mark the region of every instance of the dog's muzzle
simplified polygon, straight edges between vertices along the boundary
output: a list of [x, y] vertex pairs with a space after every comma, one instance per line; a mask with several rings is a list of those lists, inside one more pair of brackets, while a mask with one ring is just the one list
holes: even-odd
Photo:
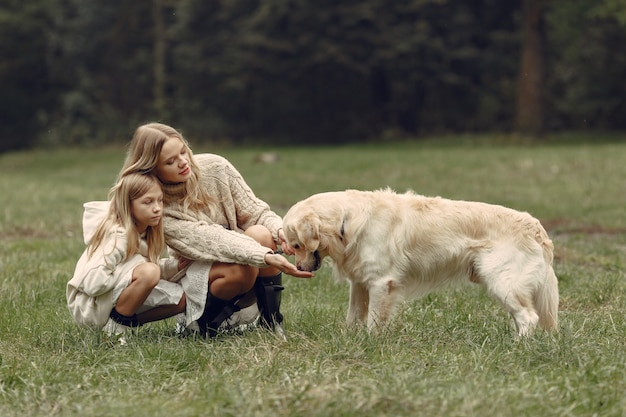
[[321, 266], [321, 261], [318, 250], [317, 252], [316, 250], [313, 255], [314, 255], [315, 261], [314, 268], [313, 266], [313, 271], [317, 271]]
[[298, 265], [297, 268], [299, 270], [305, 270], [309, 272], [317, 271], [321, 266], [321, 259], [318, 251], [314, 251], [313, 254], [314, 260], [314, 264], [309, 268], [303, 268], [302, 265]]

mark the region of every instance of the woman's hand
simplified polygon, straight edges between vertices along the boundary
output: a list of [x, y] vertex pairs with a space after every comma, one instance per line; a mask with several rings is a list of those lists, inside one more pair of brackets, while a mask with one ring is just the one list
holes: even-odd
[[276, 268], [282, 272], [295, 277], [302, 278], [310, 278], [315, 275], [311, 272], [298, 270], [295, 265], [291, 264], [285, 257], [279, 254], [267, 253], [264, 259], [267, 264]]
[[286, 237], [282, 228], [278, 230], [279, 245], [280, 244], [282, 251], [285, 255], [293, 255], [295, 254], [295, 250], [288, 244]]

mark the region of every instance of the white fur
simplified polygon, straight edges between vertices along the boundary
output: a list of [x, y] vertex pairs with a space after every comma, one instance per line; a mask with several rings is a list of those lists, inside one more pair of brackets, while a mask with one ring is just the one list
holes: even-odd
[[519, 336], [530, 335], [538, 323], [546, 330], [556, 330], [559, 298], [557, 280], [552, 266], [553, 244], [539, 221], [528, 214], [500, 206], [477, 202], [456, 201], [435, 197], [427, 197], [408, 192], [400, 195], [388, 189], [376, 191], [347, 191], [316, 194], [294, 205], [285, 216], [283, 227], [289, 244], [296, 249], [296, 264], [299, 269], [310, 271], [318, 269], [324, 257], [332, 258], [335, 275], [350, 282], [350, 299], [347, 319], [349, 323], [366, 322], [369, 329], [385, 325], [393, 316], [402, 300], [422, 296], [448, 283], [471, 281], [484, 286], [489, 294], [499, 301], [512, 316]]

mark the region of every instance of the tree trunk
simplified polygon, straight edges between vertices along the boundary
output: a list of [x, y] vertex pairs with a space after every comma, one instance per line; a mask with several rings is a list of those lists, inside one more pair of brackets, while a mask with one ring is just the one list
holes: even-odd
[[544, 71], [543, 48], [545, 35], [542, 16], [544, 0], [523, 0], [522, 43], [520, 70], [518, 84], [517, 104], [515, 122], [515, 130], [522, 133], [539, 134], [543, 129], [543, 105]]
[[166, 115], [166, 62], [165, 64], [166, 39], [165, 26], [163, 14], [163, 0], [153, 0], [152, 4], [154, 32], [153, 41], [153, 50], [154, 54], [153, 63], [153, 96], [155, 112], [158, 118], [165, 119]]

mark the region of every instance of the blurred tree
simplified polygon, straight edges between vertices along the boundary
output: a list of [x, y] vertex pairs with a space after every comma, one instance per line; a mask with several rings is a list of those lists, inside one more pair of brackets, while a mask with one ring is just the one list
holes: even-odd
[[607, 19], [614, 20], [621, 28], [626, 28], [626, 0], [603, 0], [592, 3], [590, 10], [590, 16], [594, 18]]
[[543, 130], [543, 119], [544, 115], [543, 98], [545, 81], [544, 76], [544, 46], [545, 40], [543, 14], [545, 0], [523, 0], [522, 23], [522, 45], [521, 60], [518, 81], [518, 90], [515, 120], [515, 130], [522, 132], [536, 134]]
[[503, 58], [511, 48], [516, 49], [513, 6], [492, 0], [476, 0], [472, 2], [423, 0], [389, 2], [381, 0], [332, 2], [306, 1], [263, 1], [240, 4], [187, 0], [179, 10], [176, 55], [178, 79], [194, 80], [186, 85], [180, 85], [178, 91], [187, 101], [192, 119], [212, 120], [232, 137], [262, 135], [292, 141], [296, 138], [307, 141], [334, 142], [375, 137], [388, 129], [412, 134], [425, 132], [503, 127], [512, 110], [504, 104], [514, 96], [513, 90], [503, 91], [513, 85], [516, 65]]
[[16, 0], [4, 0], [0, 5], [0, 152], [13, 149], [22, 149], [30, 147], [35, 143], [43, 122], [52, 102], [52, 98], [48, 83], [48, 69], [46, 63], [46, 48], [45, 29], [48, 25], [46, 10], [46, 0], [35, 0], [27, 2]]
[[51, 57], [49, 65], [56, 82], [62, 90], [58, 98], [58, 108], [51, 121], [56, 126], [58, 134], [46, 138], [49, 142], [78, 143], [102, 143], [128, 136], [133, 126], [155, 114], [154, 97], [154, 56], [155, 34], [153, 30], [153, 16], [151, 3], [128, 0], [113, 0], [105, 2], [90, 0], [51, 0], [50, 12], [53, 25], [50, 31], [50, 43]]
[[167, 44], [166, 23], [164, 17], [164, 4], [163, 0], [152, 0], [153, 34], [153, 70], [154, 72], [153, 91], [155, 114], [158, 119], [166, 119], [168, 114], [166, 105], [167, 99], [166, 95], [167, 93], [166, 88], [167, 84], [166, 79], [166, 52]]
[[550, 72], [546, 89], [549, 93], [547, 103], [546, 116], [551, 129], [626, 129], [626, 85], [623, 81], [626, 74], [626, 50], [623, 46], [626, 42], [626, 9], [624, 0], [600, 0], [593, 2], [582, 0], [551, 0], [546, 14], [548, 33], [548, 52]]
[[30, 146], [38, 136], [42, 143], [67, 145], [126, 140], [137, 124], [156, 119], [176, 125], [198, 140], [217, 139], [238, 142], [328, 143], [452, 132], [595, 128], [626, 129], [626, 85], [622, 82], [626, 68], [626, 14], [623, 0], [525, 0], [525, 4], [492, 0], [344, 0], [251, 0], [246, 2], [189, 0], [111, 1], [81, 0], [5, 0], [0, 6], [0, 121], [1, 149]]

